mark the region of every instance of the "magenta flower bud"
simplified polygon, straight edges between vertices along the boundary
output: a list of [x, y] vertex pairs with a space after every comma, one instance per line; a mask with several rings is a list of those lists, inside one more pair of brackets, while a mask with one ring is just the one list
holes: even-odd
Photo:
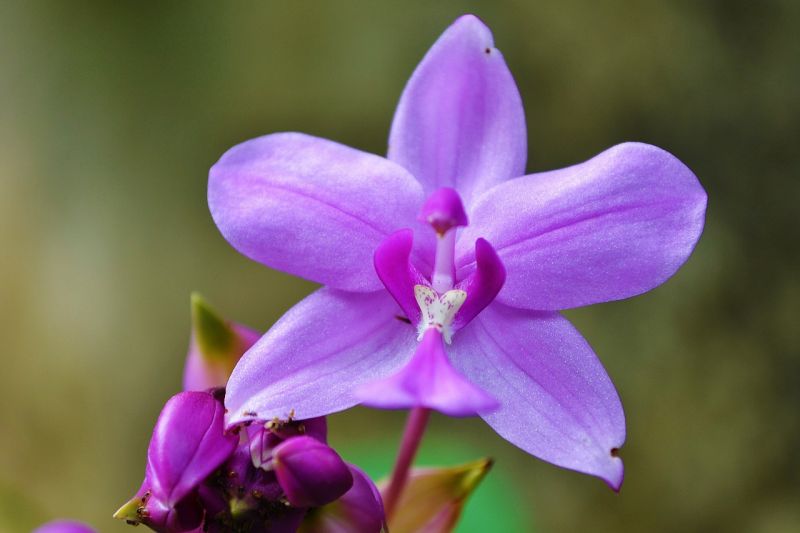
[[431, 225], [440, 236], [444, 235], [447, 231], [455, 227], [464, 226], [468, 226], [468, 219], [461, 198], [454, 188], [447, 187], [443, 187], [434, 191], [427, 199], [424, 203], [418, 218], [421, 222], [425, 222]]
[[34, 530], [33, 533], [96, 533], [95, 530], [87, 525], [80, 522], [68, 520], [57, 520], [46, 523]]
[[273, 466], [279, 483], [284, 492], [289, 503], [296, 507], [318, 507], [334, 501], [346, 493], [353, 486], [353, 477], [347, 465], [332, 448], [311, 437], [302, 436], [289, 439], [278, 445], [273, 452]]
[[213, 394], [206, 392], [182, 392], [172, 397], [165, 405], [155, 426], [148, 450], [145, 480], [136, 495], [116, 512], [114, 516], [133, 524], [143, 523], [157, 531], [180, 532], [196, 528], [202, 523], [203, 509], [195, 491], [205, 479], [229, 458], [238, 444], [238, 435], [224, 433], [224, 406]]

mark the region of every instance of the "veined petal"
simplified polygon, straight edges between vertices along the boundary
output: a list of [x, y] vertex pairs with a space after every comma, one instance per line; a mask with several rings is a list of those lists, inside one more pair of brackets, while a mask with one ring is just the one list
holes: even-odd
[[370, 293], [351, 293], [324, 288], [315, 292], [292, 308], [243, 356], [229, 380], [226, 396], [229, 426], [252, 419], [267, 420], [274, 418], [284, 419], [291, 415], [298, 419], [317, 417], [349, 408], [358, 403], [352, 391], [360, 384], [382, 378], [394, 372], [410, 358], [414, 349], [416, 333], [414, 326], [398, 319], [403, 313], [385, 291]]
[[210, 171], [208, 197], [211, 214], [224, 237], [241, 253], [268, 266], [336, 288], [357, 291], [377, 290], [381, 285], [372, 268], [372, 253], [381, 240], [396, 229], [415, 226], [417, 212], [424, 199], [420, 185], [405, 169], [381, 157], [362, 152], [334, 142], [297, 133], [278, 133], [257, 138], [238, 145], [226, 152]]
[[583, 163], [563, 169], [526, 176], [496, 186], [478, 199], [471, 214], [471, 224], [460, 234], [463, 253], [457, 260], [460, 280], [474, 268], [474, 252], [467, 246], [481, 236], [492, 242], [507, 271], [507, 280], [496, 300], [513, 306], [527, 309], [556, 310], [627, 298], [647, 291], [666, 281], [689, 257], [703, 229], [706, 203], [706, 194], [693, 173], [674, 156], [656, 147], [639, 143], [626, 143], [614, 147]]
[[412, 360], [397, 373], [389, 377], [362, 386], [357, 392], [358, 397], [362, 399], [364, 405], [380, 408], [393, 409], [408, 409], [422, 406], [433, 409], [454, 417], [473, 416], [477, 414], [489, 412], [498, 407], [498, 402], [479, 387], [472, 383], [452, 366], [445, 352], [441, 331], [431, 328], [426, 331]]
[[452, 361], [468, 378], [501, 401], [501, 408], [482, 416], [502, 437], [539, 458], [559, 466], [600, 477], [617, 491], [623, 480], [623, 463], [616, 453], [625, 441], [624, 413], [617, 393], [606, 372], [588, 344], [572, 325], [557, 313], [527, 311], [493, 303], [457, 334], [451, 347]]
[[238, 441], [238, 435], [223, 433], [224, 411], [223, 405], [211, 393], [188, 391], [173, 396], [165, 405], [155, 426], [148, 450], [146, 474], [154, 499], [171, 508], [175, 505], [226, 460], [234, 450]]
[[440, 187], [456, 188], [468, 207], [475, 196], [501, 181], [522, 175], [525, 169], [527, 146], [525, 120], [519, 92], [499, 50], [495, 49], [491, 31], [474, 15], [465, 15], [456, 20], [433, 45], [416, 69], [405, 88], [396, 111], [390, 135], [388, 157], [408, 169], [423, 185], [427, 194]]

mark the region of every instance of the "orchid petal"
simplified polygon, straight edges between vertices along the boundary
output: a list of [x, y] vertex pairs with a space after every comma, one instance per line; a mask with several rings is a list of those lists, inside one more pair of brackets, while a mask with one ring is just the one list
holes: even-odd
[[413, 231], [409, 229], [403, 229], [394, 233], [382, 241], [376, 250], [374, 256], [374, 264], [377, 275], [388, 291], [397, 302], [411, 323], [415, 325], [419, 323], [421, 314], [415, 295], [414, 289], [415, 285], [428, 285], [429, 283], [413, 264], [410, 259], [413, 245]]
[[440, 187], [452, 187], [458, 190], [468, 207], [473, 198], [493, 185], [524, 173], [527, 147], [525, 120], [519, 92], [499, 50], [495, 49], [491, 31], [476, 16], [466, 15], [456, 20], [442, 35], [428, 52], [413, 74], [405, 88], [397, 108], [390, 135], [388, 157], [408, 169], [423, 185], [427, 194]]
[[504, 284], [506, 277], [506, 272], [502, 262], [493, 248], [485, 239], [479, 238], [475, 244], [476, 268], [469, 276], [457, 285], [456, 289], [462, 290], [468, 295], [455, 318], [453, 325], [454, 329], [461, 329], [467, 324], [482, 310], [493, 301]]
[[616, 453], [625, 440], [624, 413], [617, 393], [606, 372], [588, 344], [572, 325], [557, 313], [527, 311], [493, 303], [455, 337], [451, 352], [454, 365], [477, 385], [496, 397], [501, 403], [500, 409], [482, 416], [501, 436], [531, 454], [559, 466], [600, 477], [617, 491], [623, 480], [623, 463]]
[[498, 407], [497, 401], [454, 369], [446, 355], [441, 332], [435, 329], [427, 329], [414, 356], [408, 364], [397, 373], [387, 378], [364, 385], [356, 392], [366, 406], [389, 409], [403, 409], [424, 406], [455, 417], [473, 416], [477, 414], [489, 412]]
[[203, 392], [182, 392], [172, 397], [165, 405], [155, 426], [148, 450], [146, 476], [155, 499], [171, 507], [175, 505], [226, 460], [233, 452], [238, 441], [237, 435], [223, 433], [224, 411], [223, 405], [210, 394]]
[[372, 253], [382, 239], [398, 228], [414, 226], [419, 207], [424, 200], [421, 187], [409, 173], [398, 165], [381, 157], [359, 151], [334, 142], [297, 133], [281, 133], [260, 137], [238, 145], [226, 152], [210, 171], [208, 197], [211, 214], [224, 237], [241, 253], [270, 267], [336, 288], [355, 291], [369, 291], [381, 288], [372, 268]]
[[352, 465], [348, 465], [353, 478], [353, 485], [351, 489], [336, 501], [317, 509], [312, 510], [306, 517], [297, 533], [377, 533], [384, 531], [385, 525], [384, 509], [379, 491], [372, 481], [363, 471]]
[[703, 229], [707, 196], [693, 173], [674, 156], [656, 147], [638, 143], [626, 143], [614, 147], [581, 164], [558, 170], [526, 176], [498, 185], [478, 199], [471, 212], [471, 225], [464, 229], [461, 238], [465, 253], [457, 259], [459, 277], [463, 279], [474, 267], [474, 254], [466, 246], [480, 236], [492, 242], [508, 272], [507, 280], [497, 299], [505, 304], [527, 309], [556, 310], [627, 298], [647, 291], [666, 281], [687, 260]]
[[415, 328], [397, 318], [400, 310], [390, 296], [383, 291], [372, 293], [350, 293], [324, 288], [315, 292], [289, 310], [242, 358], [230, 378], [226, 395], [229, 425], [255, 419], [268, 420], [275, 418], [284, 419], [292, 415], [301, 420], [344, 410], [359, 402], [352, 393], [358, 385], [387, 376], [402, 366], [413, 355]]

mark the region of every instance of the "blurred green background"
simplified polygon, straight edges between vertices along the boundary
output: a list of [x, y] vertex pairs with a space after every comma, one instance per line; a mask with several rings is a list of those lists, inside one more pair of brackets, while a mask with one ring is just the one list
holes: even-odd
[[[0, 7], [0, 337], [2, 344], [0, 423], [0, 531], [21, 532], [58, 515], [87, 520], [103, 531], [127, 531], [110, 514], [139, 487], [150, 430], [163, 402], [178, 389], [189, 332], [189, 293], [198, 289], [229, 318], [264, 330], [313, 286], [246, 260], [226, 244], [211, 221], [205, 201], [207, 169], [231, 145], [269, 131], [300, 130], [383, 154], [393, 110], [404, 83], [428, 47], [456, 16], [475, 12], [490, 25], [520, 88], [529, 123], [529, 172], [577, 163], [618, 142], [638, 139], [669, 149], [695, 170], [710, 195], [707, 229], [692, 259], [668, 284], [642, 297], [567, 313], [594, 346], [620, 391], [628, 418], [625, 486], [618, 496], [598, 480], [549, 466], [508, 445], [479, 420], [434, 419], [423, 460], [453, 462], [488, 454], [498, 460], [460, 531], [800, 532], [800, 281], [799, 277], [800, 1], [540, 1], [524, 2], [59, 2], [1, 2]], [[403, 423], [402, 414], [358, 409], [331, 418], [332, 440], [348, 459], [385, 472]]]

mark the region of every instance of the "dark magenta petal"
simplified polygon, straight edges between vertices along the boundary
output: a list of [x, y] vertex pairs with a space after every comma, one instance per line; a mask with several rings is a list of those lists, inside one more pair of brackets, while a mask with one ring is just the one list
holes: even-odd
[[414, 290], [415, 285], [426, 285], [430, 284], [420, 272], [413, 265], [410, 258], [413, 245], [413, 231], [409, 229], [403, 229], [394, 233], [382, 241], [376, 250], [374, 256], [374, 264], [376, 272], [381, 281], [400, 306], [408, 319], [416, 326], [420, 319], [420, 309], [415, 297]]
[[327, 505], [309, 512], [298, 533], [379, 533], [386, 530], [385, 517], [381, 496], [377, 488], [370, 478], [362, 471], [353, 465], [348, 465], [352, 475], [353, 483], [352, 488], [343, 496], [337, 500]]
[[252, 420], [286, 419], [291, 413], [300, 420], [321, 416], [346, 409], [358, 403], [353, 390], [361, 384], [388, 376], [405, 364], [413, 353], [415, 343], [415, 328], [401, 320], [403, 312], [385, 290], [373, 293], [353, 293], [323, 288], [312, 294], [289, 310], [241, 359], [229, 380], [225, 401], [229, 411], [227, 422], [232, 425]]
[[183, 392], [174, 396], [167, 402], [160, 415], [153, 432], [148, 451], [146, 476], [150, 483], [150, 489], [153, 497], [168, 507], [174, 506], [194, 489], [232, 454], [238, 442], [238, 435], [224, 433], [224, 406], [207, 392]]
[[476, 268], [467, 278], [459, 283], [456, 288], [464, 291], [468, 294], [455, 319], [452, 326], [456, 330], [461, 329], [467, 324], [482, 310], [491, 303], [500, 291], [506, 279], [505, 267], [490, 243], [480, 237], [475, 244]]
[[288, 439], [276, 447], [273, 452], [273, 468], [289, 503], [296, 507], [318, 507], [336, 500], [348, 491], [353, 486], [353, 478], [348, 467], [337, 453], [330, 447], [311, 437], [301, 436]]
[[154, 495], [149, 498], [145, 506], [146, 514], [141, 522], [157, 532], [170, 533], [195, 532], [200, 528], [203, 518], [203, 508], [200, 500], [191, 494], [175, 504], [170, 504]]
[[94, 529], [83, 523], [69, 520], [55, 520], [42, 525], [33, 531], [33, 533], [96, 533]]
[[499, 50], [495, 48], [491, 31], [476, 16], [466, 15], [456, 20], [432, 46], [407, 83], [395, 113], [390, 135], [388, 156], [409, 170], [423, 185], [427, 195], [439, 187], [455, 187], [468, 207], [472, 199], [495, 184], [524, 174], [527, 146], [525, 120], [519, 92]]
[[306, 419], [301, 422], [303, 434], [316, 439], [323, 443], [327, 443], [327, 421], [325, 417], [316, 417], [318, 418]]
[[384, 509], [380, 491], [369, 477], [355, 465], [349, 465], [354, 481], [353, 486], [338, 502], [341, 506], [344, 524], [352, 524], [351, 530], [366, 533], [377, 533], [386, 527]]
[[244, 255], [273, 268], [339, 289], [358, 291], [378, 290], [380, 286], [371, 264], [372, 253], [382, 239], [400, 227], [414, 227], [418, 210], [424, 199], [421, 185], [401, 166], [381, 157], [356, 150], [334, 142], [297, 133], [277, 133], [248, 141], [230, 149], [210, 170], [208, 196], [211, 214], [224, 237]]
[[462, 231], [457, 266], [460, 280], [474, 269], [474, 255], [467, 244], [482, 236], [492, 242], [508, 272], [507, 280], [497, 299], [506, 304], [526, 309], [557, 310], [631, 297], [650, 290], [667, 280], [688, 259], [703, 229], [707, 195], [691, 170], [669, 153], [656, 147], [639, 143], [626, 143], [614, 147], [583, 163], [568, 168], [526, 176], [500, 184], [480, 197], [470, 210], [471, 224]]
[[568, 321], [557, 313], [520, 310], [494, 302], [486, 308], [466, 327], [457, 333], [450, 348], [454, 365], [470, 379], [500, 401], [502, 407], [482, 416], [502, 437], [539, 458], [557, 465], [600, 477], [617, 490], [623, 479], [623, 463], [616, 453], [625, 441], [625, 418], [618, 395], [604, 368], [586, 341]]
[[403, 409], [424, 406], [454, 417], [469, 416], [489, 412], [498, 407], [497, 401], [453, 368], [445, 352], [442, 333], [432, 328], [426, 331], [412, 360], [397, 373], [387, 378], [366, 384], [358, 390], [357, 394], [367, 406], [390, 409]]
[[463, 204], [459, 195], [455, 189], [448, 187], [436, 189], [426, 200], [417, 219], [431, 225], [438, 234], [442, 235], [452, 228], [464, 226], [468, 225], [468, 219]]

